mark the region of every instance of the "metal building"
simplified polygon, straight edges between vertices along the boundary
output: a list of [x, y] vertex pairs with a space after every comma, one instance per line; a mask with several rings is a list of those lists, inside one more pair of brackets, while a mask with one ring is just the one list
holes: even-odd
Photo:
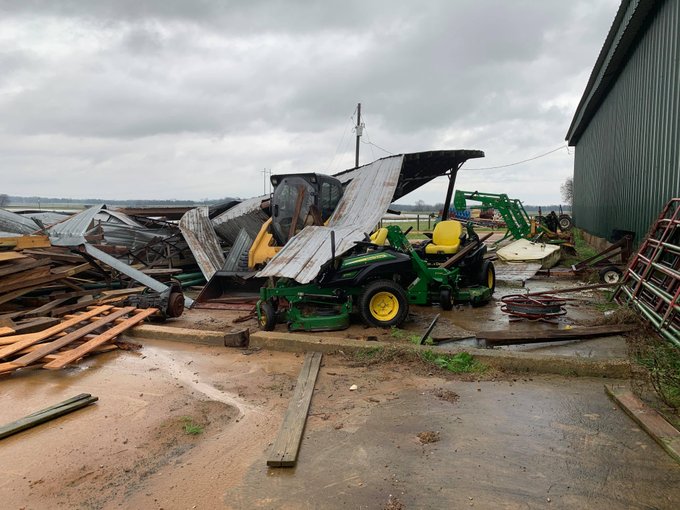
[[570, 146], [576, 146], [574, 177], [573, 215], [576, 225], [595, 236], [609, 240], [614, 229], [633, 231], [639, 243], [669, 198], [680, 196], [680, 0], [622, 0], [621, 4], [576, 111], [566, 138]]

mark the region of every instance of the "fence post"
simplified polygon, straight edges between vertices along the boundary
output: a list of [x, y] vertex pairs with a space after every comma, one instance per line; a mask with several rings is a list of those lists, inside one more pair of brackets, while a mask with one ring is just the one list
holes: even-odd
[[420, 216], [421, 215], [417, 214], [416, 223], [416, 231], [420, 232], [420, 224], [419, 226], [420, 220]]

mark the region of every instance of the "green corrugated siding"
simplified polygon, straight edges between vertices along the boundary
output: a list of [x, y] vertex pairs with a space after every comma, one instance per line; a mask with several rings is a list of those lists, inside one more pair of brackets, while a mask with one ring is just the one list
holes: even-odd
[[599, 237], [608, 238], [614, 228], [637, 232], [637, 241], [641, 240], [667, 200], [680, 195], [680, 0], [668, 0], [662, 5], [652, 20], [648, 29], [610, 91], [576, 145], [573, 212], [576, 225]]

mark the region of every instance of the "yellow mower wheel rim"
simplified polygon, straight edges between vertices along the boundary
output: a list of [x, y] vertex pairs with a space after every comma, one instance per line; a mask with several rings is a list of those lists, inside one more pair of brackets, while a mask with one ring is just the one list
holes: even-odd
[[493, 289], [494, 285], [494, 275], [492, 270], [490, 268], [487, 273], [487, 279], [488, 287], [489, 289]]
[[379, 292], [371, 297], [369, 304], [369, 309], [372, 316], [379, 321], [386, 322], [395, 318], [399, 312], [400, 306], [397, 296], [389, 292]]

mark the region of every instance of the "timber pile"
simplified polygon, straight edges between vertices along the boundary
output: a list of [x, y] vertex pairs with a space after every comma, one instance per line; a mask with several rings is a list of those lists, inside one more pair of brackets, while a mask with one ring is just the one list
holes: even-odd
[[[44, 236], [22, 236], [14, 238], [0, 238], [0, 246], [14, 247], [14, 251], [0, 251], [0, 334], [4, 328], [9, 328], [15, 332], [28, 333], [36, 330], [41, 325], [54, 325], [46, 318], [55, 318], [90, 306], [120, 302], [132, 294], [143, 292], [146, 288], [138, 286], [110, 290], [111, 287], [135, 284], [121, 281], [95, 261], [91, 262], [66, 248], [52, 247]], [[41, 244], [34, 240], [29, 242], [25, 238], [41, 238]], [[18, 245], [27, 247], [19, 250]]]
[[23, 368], [43, 368], [53, 370], [59, 369], [76, 362], [86, 356], [115, 349], [119, 347], [114, 343], [118, 336], [158, 311], [154, 308], [139, 310], [134, 307], [115, 308], [111, 305], [91, 306], [85, 311], [72, 315], [66, 315], [56, 324], [36, 332], [13, 334], [0, 330], [0, 374], [7, 374]]

